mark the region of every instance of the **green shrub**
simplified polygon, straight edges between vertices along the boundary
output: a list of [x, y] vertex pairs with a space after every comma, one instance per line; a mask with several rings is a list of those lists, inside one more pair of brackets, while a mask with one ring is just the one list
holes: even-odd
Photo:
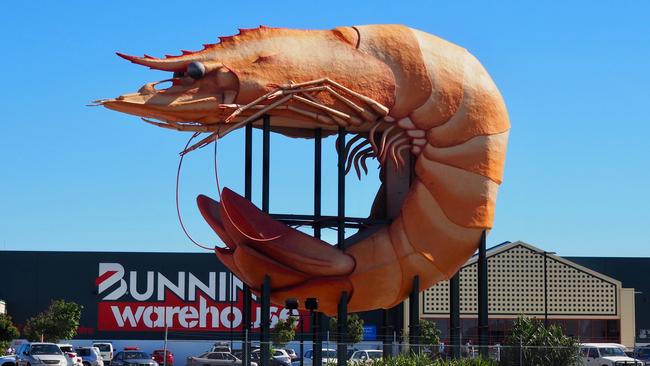
[[504, 345], [501, 360], [501, 365], [519, 365], [521, 360], [523, 365], [550, 366], [574, 366], [579, 360], [579, 345], [577, 340], [571, 337], [565, 335], [560, 327], [556, 325], [544, 326], [543, 322], [538, 319], [526, 317], [522, 315], [517, 318], [513, 325], [512, 333], [507, 339]]

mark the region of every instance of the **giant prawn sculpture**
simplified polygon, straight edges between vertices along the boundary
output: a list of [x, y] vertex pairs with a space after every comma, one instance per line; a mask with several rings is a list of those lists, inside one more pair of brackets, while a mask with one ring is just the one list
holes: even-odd
[[184, 150], [183, 154], [206, 145], [266, 113], [272, 117], [272, 130], [293, 137], [308, 137], [307, 131], [316, 127], [332, 135], [340, 125], [364, 141], [352, 149], [349, 159], [357, 165], [371, 155], [384, 164], [390, 159], [403, 168], [405, 154], [413, 154], [415, 175], [400, 211], [389, 224], [342, 251], [326, 243], [276, 221], [234, 192], [224, 188], [220, 202], [202, 195], [197, 198], [199, 210], [227, 247], [215, 248], [217, 257], [238, 277], [258, 292], [266, 274], [271, 277], [272, 299], [276, 304], [291, 296], [301, 300], [316, 296], [323, 313], [334, 314], [342, 291], [348, 291], [350, 312], [392, 307], [408, 297], [413, 276], [420, 275], [420, 291], [453, 275], [476, 250], [483, 231], [492, 227], [497, 190], [502, 178], [510, 123], [502, 97], [487, 72], [475, 58], [463, 48], [426, 33], [400, 25], [370, 25], [321, 30], [297, 30], [263, 27], [241, 30], [237, 36], [221, 37], [221, 43], [207, 45], [201, 50], [163, 58], [118, 55], [134, 63], [174, 73], [169, 89], [156, 89], [157, 82], [145, 84], [138, 92], [95, 102], [107, 108], [143, 117], [146, 121], [168, 129], [209, 133], [208, 137]]

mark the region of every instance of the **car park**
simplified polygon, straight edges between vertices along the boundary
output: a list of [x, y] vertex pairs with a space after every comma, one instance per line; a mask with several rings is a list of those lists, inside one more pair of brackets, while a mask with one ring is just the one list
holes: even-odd
[[623, 345], [612, 343], [586, 343], [580, 345], [580, 358], [582, 366], [621, 366], [625, 365], [636, 366], [644, 366], [644, 362], [627, 356], [624, 351], [625, 347]]
[[152, 352], [152, 358], [160, 365], [173, 366], [174, 362], [174, 357], [173, 353], [169, 350], [161, 349], [157, 349]]
[[[243, 364], [241, 360], [229, 352], [207, 352], [198, 356], [189, 357], [188, 356], [186, 366], [218, 366], [229, 365], [240, 366]], [[251, 362], [251, 366], [257, 366], [257, 363]]]
[[143, 351], [126, 348], [121, 352], [116, 353], [111, 361], [111, 365], [116, 366], [159, 366], [157, 362], [152, 359], [150, 355]]
[[102, 359], [106, 365], [110, 365], [114, 355], [114, 349], [112, 343], [108, 342], [93, 342], [92, 346], [98, 348], [100, 352]]
[[378, 359], [382, 359], [383, 353], [381, 350], [358, 350], [351, 355], [349, 359], [352, 363], [359, 365], [369, 364]]
[[72, 345], [70, 344], [57, 344], [66, 357], [68, 362], [67, 363], [68, 366], [82, 366], [82, 358], [77, 355], [76, 351]]
[[78, 347], [74, 349], [77, 351], [77, 355], [81, 357], [83, 366], [105, 366], [100, 352], [97, 347]]
[[19, 366], [43, 365], [54, 366], [65, 366], [68, 364], [68, 360], [62, 351], [56, 344], [52, 343], [32, 342], [34, 343], [26, 343], [22, 344], [16, 353], [16, 365]]
[[[322, 348], [322, 365], [328, 365], [326, 364], [333, 363], [337, 363], [337, 353], [336, 349], [330, 349]], [[313, 366], [313, 350], [307, 350], [304, 355], [303, 366]]]

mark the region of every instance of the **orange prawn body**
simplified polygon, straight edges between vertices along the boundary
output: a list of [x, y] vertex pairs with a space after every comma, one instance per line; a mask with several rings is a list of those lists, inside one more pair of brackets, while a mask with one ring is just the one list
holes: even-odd
[[[178, 72], [187, 69], [190, 63], [200, 63], [205, 71], [201, 79], [193, 81], [181, 76], [168, 91], [154, 92], [163, 107], [151, 108], [139, 100], [151, 97], [138, 94], [98, 102], [109, 108], [159, 120], [158, 126], [184, 131], [211, 132], [195, 149], [264, 114], [270, 114], [274, 131], [291, 136], [308, 136], [311, 128], [319, 128], [332, 134], [340, 125], [364, 138], [367, 149], [354, 149], [354, 153], [377, 158], [383, 164], [390, 160], [399, 167], [406, 170], [405, 153], [415, 161], [413, 180], [400, 210], [391, 223], [342, 251], [308, 235], [277, 222], [235, 193], [225, 188], [220, 202], [204, 196], [198, 198], [199, 209], [207, 221], [228, 247], [216, 249], [217, 256], [234, 273], [255, 290], [259, 290], [266, 274], [271, 278], [272, 300], [278, 304], [290, 297], [298, 298], [302, 305], [307, 297], [318, 297], [320, 311], [334, 315], [342, 290], [349, 293], [349, 312], [392, 307], [409, 296], [413, 276], [419, 276], [421, 290], [453, 275], [477, 249], [482, 232], [492, 227], [497, 191], [502, 178], [510, 124], [503, 99], [488, 73], [467, 50], [430, 34], [399, 25], [367, 25], [323, 31], [295, 30], [262, 27], [224, 38], [220, 44], [206, 46], [203, 50], [163, 59], [122, 56], [136, 63], [159, 69]], [[190, 97], [182, 93], [185, 83], [194, 89]]]

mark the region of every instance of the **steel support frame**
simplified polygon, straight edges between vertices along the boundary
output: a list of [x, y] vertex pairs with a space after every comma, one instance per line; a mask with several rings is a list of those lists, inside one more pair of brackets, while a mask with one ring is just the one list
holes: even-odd
[[412, 280], [412, 287], [409, 299], [409, 346], [414, 354], [420, 353], [420, 328], [419, 297], [419, 276], [415, 275]]
[[478, 311], [479, 351], [480, 355], [487, 358], [489, 353], [489, 338], [488, 315], [488, 265], [486, 251], [486, 231], [484, 230], [481, 235], [479, 246], [478, 265]]

